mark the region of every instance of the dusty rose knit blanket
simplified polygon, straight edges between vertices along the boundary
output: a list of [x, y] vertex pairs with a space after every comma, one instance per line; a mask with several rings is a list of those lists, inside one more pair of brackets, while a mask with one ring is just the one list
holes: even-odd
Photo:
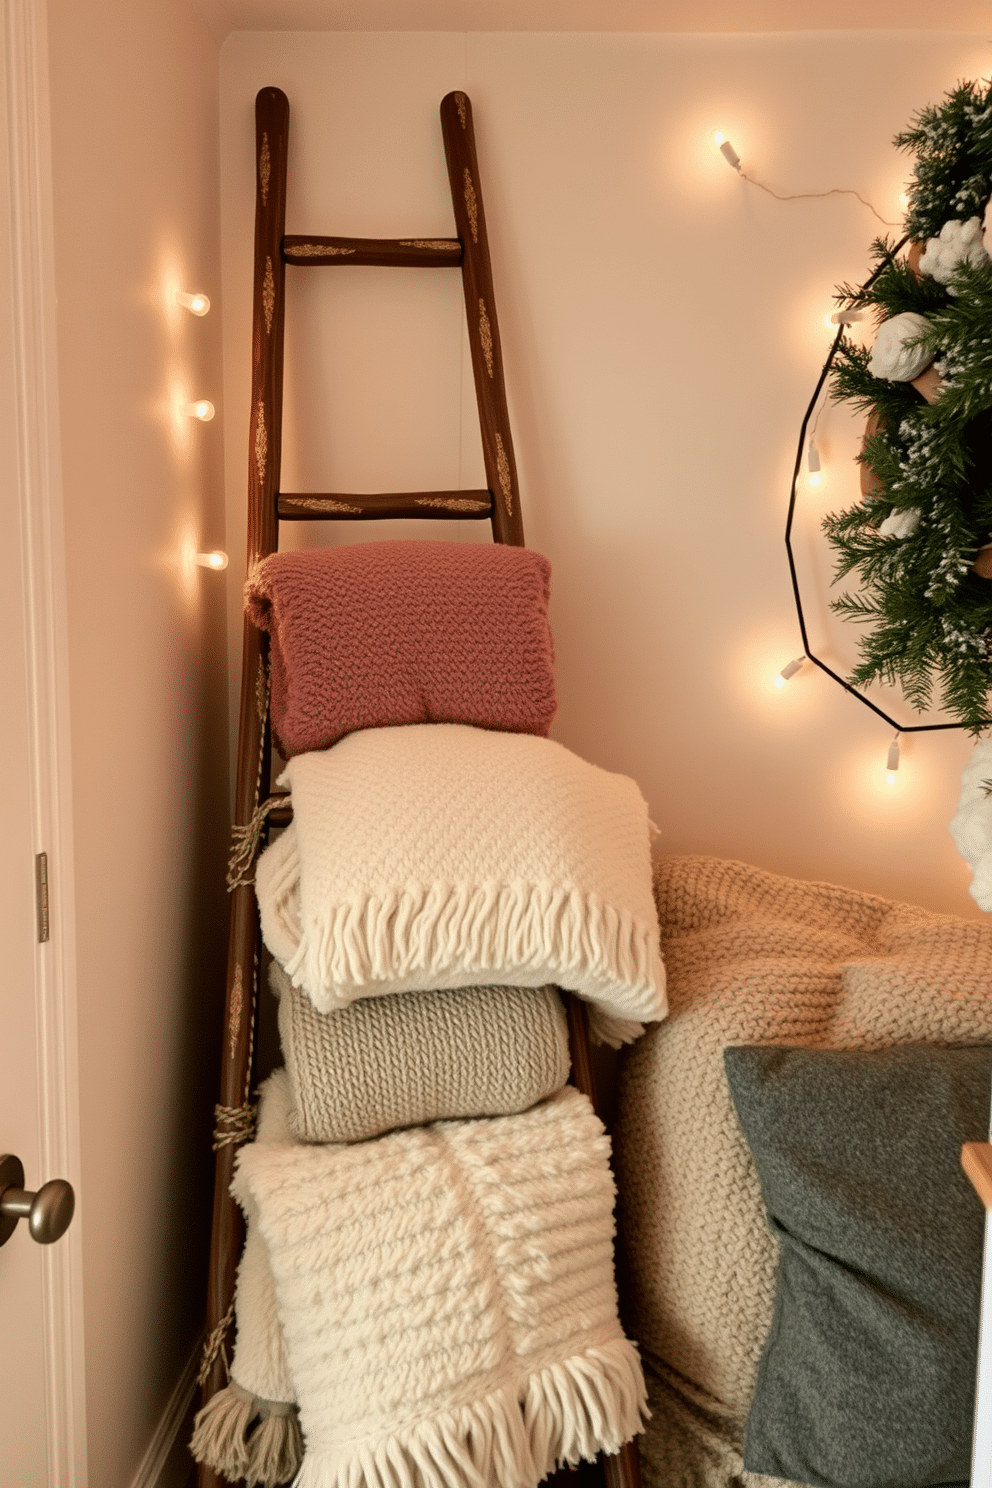
[[285, 758], [328, 747], [346, 734], [364, 728], [453, 721], [497, 731], [546, 735], [557, 707], [553, 646], [547, 616], [551, 567], [542, 555], [524, 548], [421, 540], [383, 542], [273, 554], [251, 572], [245, 587], [246, 613], [271, 636], [272, 722], [277, 745]]

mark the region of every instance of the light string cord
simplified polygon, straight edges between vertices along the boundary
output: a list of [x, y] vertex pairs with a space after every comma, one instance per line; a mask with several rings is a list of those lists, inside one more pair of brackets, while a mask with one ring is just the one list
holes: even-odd
[[[811, 651], [792, 544], [792, 533], [796, 508], [799, 482], [808, 429], [846, 329], [842, 323], [838, 329], [802, 421], [790, 492], [785, 537], [794, 600], [805, 656], [847, 692], [885, 721], [898, 733], [930, 732], [965, 728], [965, 723], [956, 722], [917, 724], [901, 724]], [[860, 288], [860, 295], [868, 290], [909, 239], [907, 234], [892, 249]], [[986, 720], [984, 726], [989, 726], [992, 720]]]
[[822, 191], [813, 192], [781, 193], [752, 176], [739, 165], [738, 172], [743, 180], [770, 195], [778, 201], [789, 201], [805, 199], [817, 199], [837, 195], [852, 195], [873, 214], [880, 223], [888, 228], [900, 225], [883, 218], [871, 202], [853, 188], [832, 188]]

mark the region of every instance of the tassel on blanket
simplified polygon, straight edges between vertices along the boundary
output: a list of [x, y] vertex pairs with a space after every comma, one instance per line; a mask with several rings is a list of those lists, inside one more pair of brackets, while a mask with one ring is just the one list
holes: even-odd
[[291, 1482], [299, 1470], [303, 1457], [303, 1442], [297, 1413], [294, 1407], [280, 1403], [264, 1403], [262, 1419], [248, 1441], [248, 1465], [244, 1476], [248, 1488], [260, 1485], [269, 1488]]
[[[303, 1443], [296, 1409], [291, 1405], [261, 1400], [232, 1380], [229, 1385], [213, 1396], [196, 1416], [190, 1450], [195, 1460], [207, 1466], [230, 1482], [244, 1480], [248, 1488], [276, 1488], [292, 1481], [299, 1470], [303, 1457]], [[250, 1431], [252, 1422], [261, 1416], [255, 1431]]]
[[232, 1381], [212, 1397], [196, 1415], [190, 1449], [195, 1460], [206, 1465], [230, 1481], [235, 1482], [243, 1477], [248, 1467], [247, 1435], [251, 1422], [257, 1414], [257, 1403], [254, 1396]]

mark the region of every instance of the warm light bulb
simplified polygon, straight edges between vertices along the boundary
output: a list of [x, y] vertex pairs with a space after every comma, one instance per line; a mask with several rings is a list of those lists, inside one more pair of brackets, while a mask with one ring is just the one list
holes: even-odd
[[194, 293], [182, 291], [176, 291], [176, 301], [197, 316], [204, 316], [210, 311], [210, 300], [206, 295], [198, 292]]
[[204, 422], [209, 421], [215, 417], [215, 406], [208, 400], [197, 400], [186, 405], [186, 411], [189, 416]]
[[829, 327], [834, 329], [839, 326], [860, 323], [865, 317], [865, 310], [847, 309], [834, 312], [824, 317], [824, 323]]
[[909, 197], [908, 193], [904, 192], [900, 194], [900, 202], [904, 209], [909, 207]]
[[740, 158], [730, 142], [721, 131], [716, 131], [713, 136], [714, 143], [720, 150], [724, 157], [735, 170], [740, 171]]
[[886, 783], [891, 787], [895, 786], [897, 782], [900, 757], [899, 735], [897, 732], [889, 747], [886, 763]]
[[807, 449], [807, 485], [812, 489], [817, 489], [822, 484], [823, 475], [819, 450], [815, 440], [811, 438]]
[[805, 657], [799, 657], [789, 662], [773, 680], [773, 686], [777, 689], [781, 690], [792, 677], [800, 670], [804, 663]]
[[195, 562], [199, 566], [217, 571], [223, 571], [228, 565], [228, 555], [223, 550], [213, 550], [213, 551], [195, 554]]

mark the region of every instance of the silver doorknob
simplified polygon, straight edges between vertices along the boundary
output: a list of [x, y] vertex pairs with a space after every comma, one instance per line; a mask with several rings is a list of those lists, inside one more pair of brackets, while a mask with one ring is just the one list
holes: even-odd
[[32, 1238], [38, 1243], [49, 1244], [58, 1240], [67, 1230], [74, 1214], [75, 1196], [71, 1185], [63, 1180], [52, 1180], [33, 1193], [24, 1190], [24, 1167], [15, 1155], [0, 1155], [0, 1247], [9, 1239], [21, 1218], [26, 1218]]

